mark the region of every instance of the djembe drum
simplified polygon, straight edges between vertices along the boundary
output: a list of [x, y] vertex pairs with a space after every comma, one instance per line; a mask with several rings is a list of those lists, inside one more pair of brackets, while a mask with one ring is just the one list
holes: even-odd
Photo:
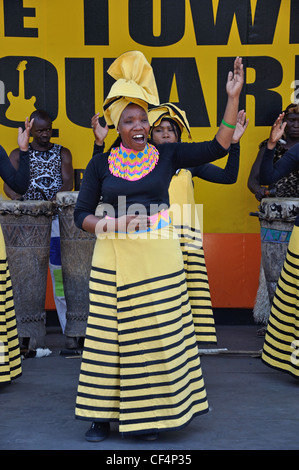
[[46, 294], [52, 219], [53, 211], [53, 204], [48, 201], [38, 201], [0, 200], [0, 221], [5, 241], [8, 264], [11, 276], [18, 333], [21, 346], [25, 338], [29, 340], [29, 350], [44, 346], [46, 332], [45, 325], [46, 320], [45, 303]]
[[79, 339], [85, 336], [85, 332], [89, 309], [89, 278], [92, 258], [96, 236], [77, 228], [74, 222], [74, 210], [79, 192], [58, 192], [56, 198], [56, 204], [58, 212], [60, 229], [61, 256], [63, 283], [67, 309], [66, 316], [66, 326], [65, 331], [67, 348], [77, 348]]

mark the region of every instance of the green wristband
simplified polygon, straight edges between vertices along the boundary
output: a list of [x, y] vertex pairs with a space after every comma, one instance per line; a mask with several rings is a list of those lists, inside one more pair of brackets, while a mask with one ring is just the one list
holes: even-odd
[[221, 124], [223, 124], [227, 127], [233, 129], [237, 128], [236, 127], [236, 125], [233, 125], [229, 124], [225, 121], [224, 120], [223, 118], [221, 122], [223, 123]]

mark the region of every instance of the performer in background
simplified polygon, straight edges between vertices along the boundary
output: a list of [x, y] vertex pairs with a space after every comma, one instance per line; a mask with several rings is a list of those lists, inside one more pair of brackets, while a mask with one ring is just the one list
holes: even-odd
[[[71, 191], [73, 187], [73, 175], [72, 156], [70, 150], [58, 144], [51, 143], [52, 131], [52, 122], [51, 118], [47, 112], [43, 110], [37, 110], [32, 113], [31, 118], [35, 119], [31, 131], [33, 139], [29, 146], [30, 168], [30, 181], [28, 189], [22, 197], [23, 200], [43, 200], [54, 201], [58, 191]], [[64, 293], [61, 264], [60, 245], [60, 236], [58, 215], [55, 215], [52, 221], [50, 249], [50, 258], [49, 265], [53, 289], [53, 295], [58, 316], [62, 331], [64, 332], [66, 324], [66, 303]], [[20, 199], [21, 195], [14, 191], [5, 183], [4, 188], [6, 195], [12, 199]], [[19, 153], [15, 149], [10, 155], [10, 159], [15, 168], [18, 168], [19, 162]]]
[[[299, 303], [299, 215], [298, 213], [289, 243], [286, 258], [277, 285], [272, 305], [263, 348], [262, 359], [264, 363], [270, 366], [289, 373], [298, 378], [299, 376], [299, 356], [298, 352], [299, 340], [299, 311], [298, 307]], [[273, 165], [273, 157], [277, 143], [284, 133], [287, 124], [284, 120], [284, 113], [281, 113], [273, 125], [263, 158], [260, 170], [260, 178], [261, 184], [272, 184], [293, 172], [299, 170], [299, 143], [293, 146]]]
[[[22, 374], [22, 370], [20, 352], [15, 313], [13, 295], [13, 289], [6, 254], [5, 243], [1, 227], [0, 228], [0, 286], [1, 284], [0, 293], [0, 384], [8, 383]], [[28, 149], [30, 132], [33, 122], [26, 119], [25, 124], [25, 129], [19, 128], [18, 132], [19, 158], [19, 167], [17, 171], [11, 163], [4, 149], [0, 145], [0, 174], [3, 180], [15, 191], [21, 194], [25, 193], [28, 187], [30, 175], [29, 164], [29, 154]]]
[[[179, 169], [172, 178], [169, 189], [171, 216], [174, 225], [179, 234], [184, 261], [189, 297], [195, 328], [196, 336], [198, 343], [217, 343], [217, 338], [204, 253], [200, 223], [201, 218], [198, 207], [195, 202], [194, 193], [193, 176], [203, 180], [220, 184], [233, 184], [237, 181], [239, 166], [240, 146], [239, 142], [248, 125], [248, 120], [243, 109], [238, 114], [236, 126], [232, 139], [227, 162], [224, 168], [208, 163], [191, 168]], [[148, 114], [151, 128], [150, 135], [155, 145], [179, 142], [184, 131], [191, 140], [190, 126], [185, 112], [172, 103], [165, 103], [150, 109]]]
[[[248, 188], [255, 196], [258, 201], [267, 197], [276, 197], [295, 198], [299, 197], [299, 171], [296, 170], [269, 185], [261, 185], [260, 180], [260, 167], [265, 150], [266, 150], [268, 139], [264, 139], [259, 146], [259, 151], [250, 173], [248, 180]], [[277, 141], [273, 155], [273, 163], [277, 162], [290, 148], [299, 142], [299, 103], [290, 103], [284, 112], [284, 121], [286, 124], [281, 138]], [[260, 336], [264, 336], [266, 331], [266, 326], [268, 322], [272, 300], [272, 295], [269, 296], [263, 264], [261, 259], [259, 283], [256, 299], [253, 311], [253, 316], [256, 323], [263, 325], [256, 333]]]

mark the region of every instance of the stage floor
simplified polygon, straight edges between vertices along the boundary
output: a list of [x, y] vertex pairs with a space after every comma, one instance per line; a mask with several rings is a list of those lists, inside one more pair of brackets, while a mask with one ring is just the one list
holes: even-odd
[[129, 451], [133, 454], [142, 449], [157, 453], [199, 450], [279, 450], [299, 448], [298, 422], [298, 403], [299, 381], [284, 373], [272, 369], [263, 364], [258, 353], [262, 349], [263, 339], [257, 335], [258, 325], [218, 325], [217, 329], [218, 343], [216, 349], [227, 349], [229, 353], [203, 354], [201, 359], [210, 408], [210, 412], [196, 418], [183, 430], [162, 433], [157, 441], [145, 442], [133, 437], [123, 439], [118, 432], [117, 425], [112, 423], [112, 431], [108, 439], [99, 443], [88, 443], [83, 436], [89, 426], [88, 422], [75, 419], [74, 414], [77, 384], [80, 366], [80, 357], [60, 355], [60, 351], [65, 348], [65, 339], [57, 327], [47, 327], [46, 345], [52, 352], [51, 356], [40, 358], [28, 358], [23, 360], [23, 375], [11, 384], [0, 386], [0, 450], [100, 450], [111, 451], [111, 455], [120, 451]]

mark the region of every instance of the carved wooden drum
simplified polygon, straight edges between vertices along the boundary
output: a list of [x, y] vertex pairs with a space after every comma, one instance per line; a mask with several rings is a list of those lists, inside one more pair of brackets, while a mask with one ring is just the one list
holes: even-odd
[[65, 330], [66, 340], [66, 347], [75, 349], [78, 345], [78, 339], [85, 336], [85, 332], [89, 309], [89, 278], [92, 258], [96, 236], [77, 228], [74, 222], [74, 210], [79, 192], [73, 192], [58, 192], [56, 198], [56, 203], [58, 211], [60, 228], [61, 256], [63, 283], [67, 309], [66, 316], [66, 326]]
[[7, 256], [12, 282], [18, 333], [21, 345], [25, 338], [29, 338], [29, 348], [34, 349], [44, 346], [46, 332], [45, 327], [46, 317], [45, 308], [51, 229], [53, 206], [51, 202], [45, 201], [24, 201], [0, 200], [0, 221], [5, 241]]

